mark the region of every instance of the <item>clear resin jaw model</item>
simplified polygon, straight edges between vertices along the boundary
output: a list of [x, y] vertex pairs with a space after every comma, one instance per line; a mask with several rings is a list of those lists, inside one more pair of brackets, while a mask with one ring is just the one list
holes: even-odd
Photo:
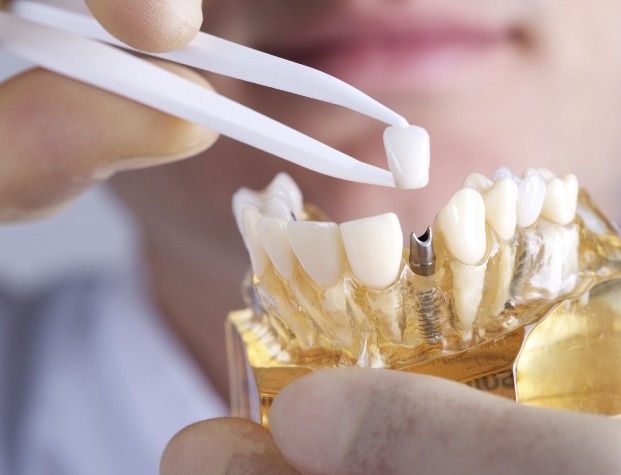
[[411, 235], [409, 249], [403, 249], [403, 236], [397, 216], [391, 213], [339, 224], [322, 221], [322, 213], [303, 203], [299, 188], [288, 176], [281, 174], [261, 193], [241, 188], [233, 199], [234, 212], [251, 259], [252, 270], [243, 286], [248, 309], [230, 313], [227, 324], [233, 413], [269, 426], [269, 406], [279, 390], [294, 379], [321, 368], [347, 366], [383, 368], [437, 375], [533, 405], [609, 414], [621, 414], [621, 240], [615, 226], [600, 213], [572, 174], [559, 179], [547, 170], [527, 170], [520, 178], [501, 168], [493, 181], [474, 173], [439, 212], [433, 226], [420, 236]]

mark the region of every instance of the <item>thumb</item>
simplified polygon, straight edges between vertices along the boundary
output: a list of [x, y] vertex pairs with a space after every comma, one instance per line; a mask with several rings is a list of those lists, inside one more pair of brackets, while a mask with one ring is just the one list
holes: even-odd
[[167, 445], [161, 459], [160, 475], [292, 475], [298, 474], [286, 461], [278, 451], [268, 431], [258, 425], [246, 420], [231, 418], [219, 418], [196, 423], [187, 427], [175, 435]]
[[162, 52], [169, 51], [183, 47], [195, 37], [202, 25], [202, 0], [85, 0], [92, 13], [107, 31], [122, 41], [140, 50], [154, 52]]
[[[145, 167], [193, 156], [210, 146], [218, 135], [204, 128], [93, 87], [41, 70], [33, 70], [10, 80], [0, 85], [0, 194], [0, 221], [11, 221], [36, 218], [64, 204], [88, 187], [120, 170]], [[207, 87], [207, 83], [197, 74], [180, 66], [159, 62], [161, 66]]]
[[618, 452], [621, 435], [621, 425], [605, 417], [532, 408], [482, 393], [463, 385], [436, 378], [394, 371], [342, 368], [323, 371], [301, 379], [286, 387], [275, 400], [270, 413], [271, 430], [278, 447], [293, 466], [305, 475], [334, 474], [435, 474], [439, 473], [486, 474], [548, 474], [621, 473], [621, 462]]

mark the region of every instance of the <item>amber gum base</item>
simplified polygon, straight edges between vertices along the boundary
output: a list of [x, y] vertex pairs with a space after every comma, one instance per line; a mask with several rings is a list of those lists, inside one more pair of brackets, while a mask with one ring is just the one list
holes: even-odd
[[[621, 278], [597, 284], [590, 292], [588, 300], [569, 299], [558, 304], [535, 324], [517, 329], [501, 337], [457, 354], [442, 356], [413, 365], [399, 368], [403, 371], [437, 376], [467, 384], [475, 388], [528, 405], [610, 415], [621, 413]], [[231, 391], [231, 410], [233, 416], [249, 418], [269, 429], [269, 411], [272, 402], [281, 389], [294, 380], [319, 369], [339, 366], [334, 354], [317, 352], [312, 358], [306, 358], [303, 362], [282, 364], [266, 358], [266, 352], [257, 323], [258, 317], [250, 308], [229, 313], [226, 329]]]

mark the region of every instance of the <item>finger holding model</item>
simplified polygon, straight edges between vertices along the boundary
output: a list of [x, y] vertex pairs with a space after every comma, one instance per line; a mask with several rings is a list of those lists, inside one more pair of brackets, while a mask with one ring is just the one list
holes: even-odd
[[[429, 474], [458, 472], [464, 474], [549, 474], [618, 473], [621, 469], [618, 447], [621, 440], [621, 426], [618, 421], [607, 417], [528, 407], [443, 379], [394, 371], [353, 368], [342, 368], [318, 372], [300, 379], [286, 387], [276, 398], [270, 413], [272, 441], [265, 429], [239, 419], [221, 419], [195, 424], [175, 436], [164, 453], [161, 469], [162, 475], [275, 473], [313, 475]], [[259, 471], [253, 472], [241, 462], [252, 460]], [[248, 440], [261, 440], [261, 448], [249, 445]], [[282, 456], [293, 468], [284, 464]]]

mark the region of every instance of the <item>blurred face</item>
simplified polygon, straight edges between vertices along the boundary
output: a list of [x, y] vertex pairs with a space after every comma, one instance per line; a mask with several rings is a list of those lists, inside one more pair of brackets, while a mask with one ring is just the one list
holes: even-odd
[[[320, 206], [338, 222], [392, 210], [399, 214], [404, 233], [423, 230], [469, 172], [479, 171], [489, 176], [500, 166], [508, 166], [519, 174], [528, 166], [547, 167], [559, 175], [572, 171], [612, 217], [620, 166], [616, 159], [621, 147], [621, 54], [620, 3], [606, 0], [326, 0], [213, 0], [205, 2], [205, 31], [315, 67], [353, 84], [431, 133], [431, 185], [423, 190], [404, 192], [351, 184], [307, 172], [224, 138], [201, 158], [120, 178], [120, 187], [131, 183], [132, 194], [152, 195], [147, 199], [133, 197], [130, 201], [145, 204], [141, 213], [153, 222], [167, 215], [168, 226], [208, 239], [234, 228], [229, 206], [231, 193], [240, 186], [263, 187], [279, 169], [288, 171], [300, 185], [307, 200]], [[208, 76], [218, 91], [362, 160], [386, 167], [381, 135], [384, 125], [346, 110], [226, 78]], [[158, 212], [149, 211], [156, 199], [159, 203]]]

